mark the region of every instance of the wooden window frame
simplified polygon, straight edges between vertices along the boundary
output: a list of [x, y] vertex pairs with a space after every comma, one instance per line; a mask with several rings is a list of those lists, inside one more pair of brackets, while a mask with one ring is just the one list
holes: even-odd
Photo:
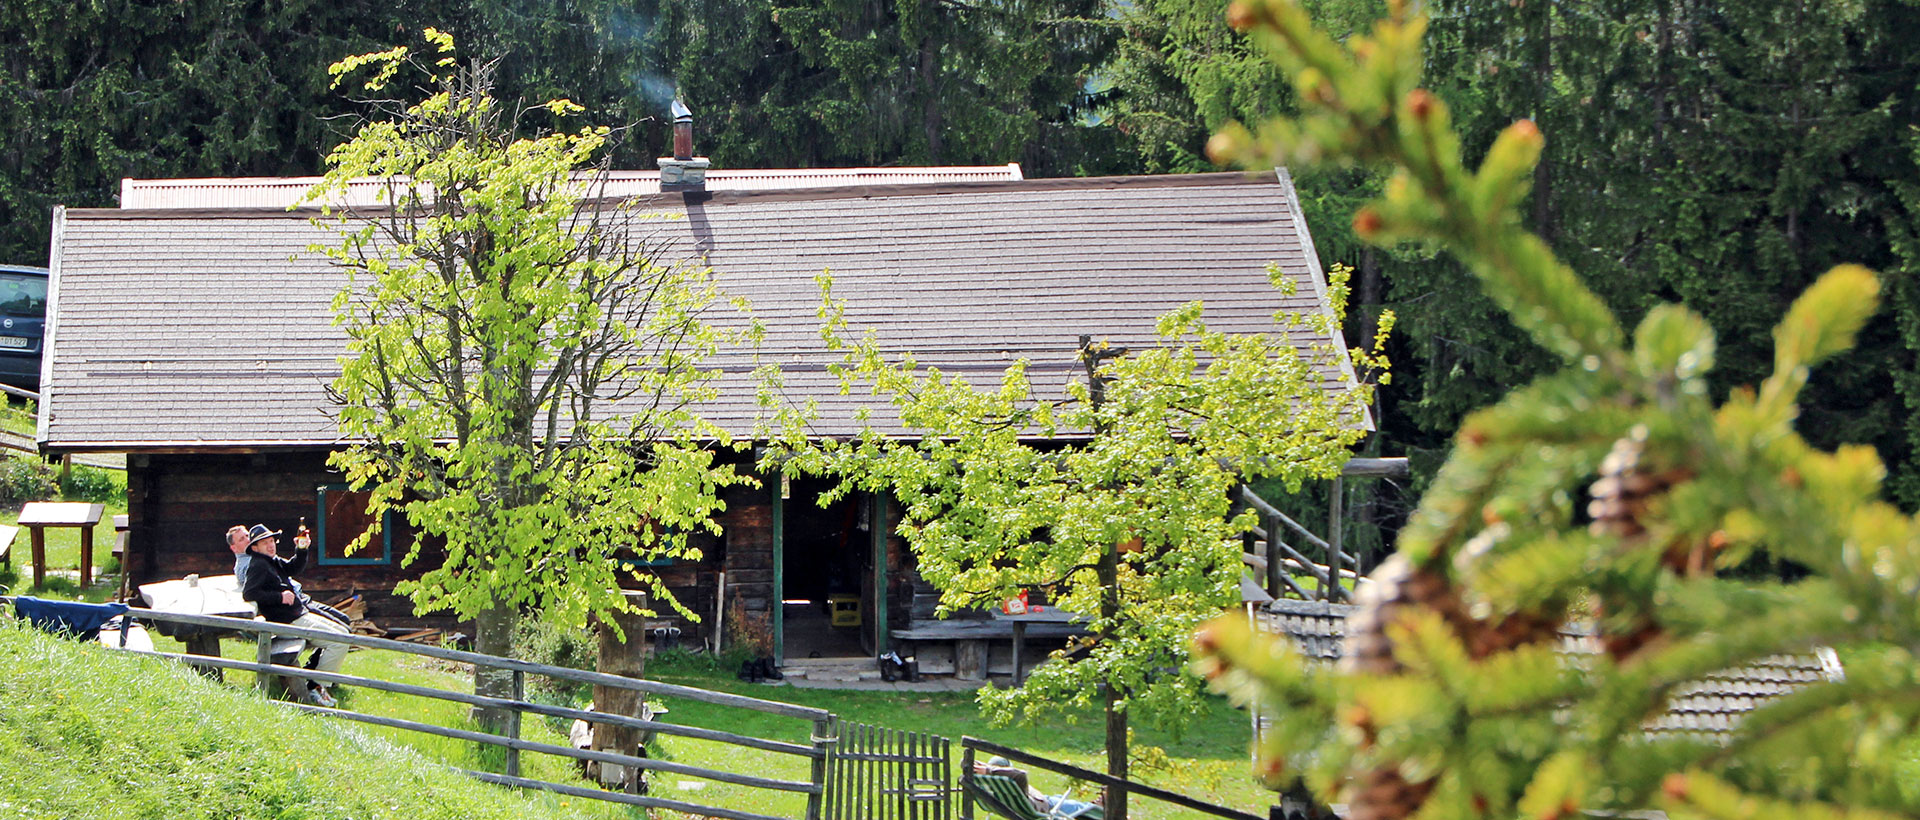
[[394, 518], [392, 509], [383, 512], [380, 537], [381, 543], [381, 554], [377, 557], [329, 557], [326, 552], [327, 538], [326, 496], [328, 492], [351, 492], [349, 485], [342, 483], [319, 484], [316, 488], [315, 535], [317, 547], [314, 556], [317, 564], [323, 566], [387, 566], [392, 564]]

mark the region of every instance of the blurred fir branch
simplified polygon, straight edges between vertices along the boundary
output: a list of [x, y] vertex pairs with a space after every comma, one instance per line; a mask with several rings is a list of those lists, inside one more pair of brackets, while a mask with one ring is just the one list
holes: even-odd
[[[1871, 447], [1816, 451], [1795, 432], [1796, 401], [1812, 366], [1849, 348], [1877, 307], [1881, 284], [1870, 270], [1842, 264], [1801, 294], [1776, 329], [1773, 375], [1715, 405], [1706, 386], [1716, 341], [1705, 319], [1677, 304], [1653, 308], [1630, 333], [1543, 240], [1521, 227], [1521, 211], [1545, 140], [1529, 120], [1505, 128], [1476, 168], [1465, 161], [1445, 103], [1422, 87], [1424, 18], [1400, 1], [1368, 33], [1337, 41], [1315, 27], [1295, 0], [1238, 0], [1228, 20], [1267, 48], [1303, 101], [1301, 117], [1222, 129], [1208, 146], [1213, 158], [1249, 166], [1330, 162], [1391, 167], [1383, 195], [1354, 214], [1355, 233], [1380, 245], [1421, 242], [1458, 256], [1517, 325], [1561, 359], [1564, 368], [1467, 418], [1451, 457], [1399, 539], [1397, 554], [1373, 576], [1349, 625], [1345, 660], [1337, 670], [1314, 665], [1235, 618], [1218, 621], [1199, 637], [1199, 669], [1221, 688], [1271, 709], [1276, 723], [1264, 739], [1262, 773], [1276, 789], [1302, 782], [1326, 802], [1347, 802], [1351, 818], [1569, 817], [1579, 813], [1660, 809], [1675, 817], [1884, 817], [1913, 815], [1920, 802], [1896, 786], [1920, 706], [1912, 661], [1920, 636], [1920, 540], [1914, 521], [1880, 499], [1885, 469]], [[1775, 655], [1806, 653], [1821, 645], [1872, 660], [1847, 680], [1810, 685], [1756, 710], [1724, 743], [1646, 734], [1641, 725], [1689, 681]], [[1806, 568], [1804, 579], [1735, 579], [1724, 573], [1759, 552]], [[1555, 655], [1561, 632], [1574, 622], [1591, 623], [1596, 653], [1575, 665]]]

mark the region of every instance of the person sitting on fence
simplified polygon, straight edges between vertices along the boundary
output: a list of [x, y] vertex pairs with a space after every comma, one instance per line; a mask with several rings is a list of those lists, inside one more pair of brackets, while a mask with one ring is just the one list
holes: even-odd
[[[305, 567], [309, 554], [306, 543], [297, 543], [294, 558], [284, 559], [276, 556], [273, 542], [281, 533], [256, 524], [248, 532], [246, 576], [242, 583], [242, 597], [253, 604], [268, 621], [345, 635], [351, 632], [346, 624], [328, 615], [302, 591], [292, 576]], [[347, 645], [315, 641], [316, 651], [310, 667], [326, 672], [338, 672], [348, 651]], [[307, 684], [307, 699], [316, 705], [331, 708], [336, 705], [328, 684], [310, 680]]]
[[1092, 802], [1078, 800], [1064, 795], [1047, 795], [1030, 785], [1027, 771], [1013, 766], [1007, 758], [995, 756], [984, 763], [976, 761], [973, 767], [973, 774], [1003, 777], [1012, 781], [1025, 795], [1035, 815], [1050, 820], [1098, 820], [1103, 817], [1103, 795]]

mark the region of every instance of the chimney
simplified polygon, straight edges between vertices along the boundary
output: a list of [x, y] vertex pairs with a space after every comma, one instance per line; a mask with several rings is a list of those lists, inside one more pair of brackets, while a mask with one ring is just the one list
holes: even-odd
[[671, 113], [673, 117], [673, 159], [681, 161], [692, 160], [692, 114], [682, 101], [676, 98], [671, 102]]
[[693, 156], [692, 138], [693, 118], [690, 109], [676, 97], [672, 102], [670, 109], [673, 119], [673, 154], [672, 158], [662, 157], [657, 160], [662, 191], [704, 190], [704, 175], [710, 164], [707, 158]]

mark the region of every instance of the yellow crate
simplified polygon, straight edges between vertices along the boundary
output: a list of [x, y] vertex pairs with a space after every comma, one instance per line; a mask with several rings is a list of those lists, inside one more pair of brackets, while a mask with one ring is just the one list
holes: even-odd
[[862, 623], [860, 604], [860, 599], [858, 595], [839, 594], [828, 596], [830, 619], [830, 625], [834, 627], [859, 627]]

